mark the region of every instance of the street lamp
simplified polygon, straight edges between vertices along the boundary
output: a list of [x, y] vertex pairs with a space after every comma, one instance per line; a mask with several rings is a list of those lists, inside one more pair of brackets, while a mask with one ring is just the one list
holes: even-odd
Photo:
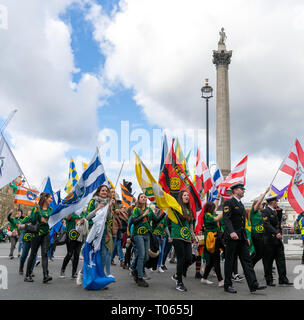
[[212, 87], [208, 85], [208, 79], [205, 79], [205, 86], [201, 88], [202, 96], [206, 101], [206, 156], [207, 166], [209, 169], [209, 114], [208, 110], [209, 104], [209, 99], [213, 97], [212, 92], [213, 92], [213, 88]]

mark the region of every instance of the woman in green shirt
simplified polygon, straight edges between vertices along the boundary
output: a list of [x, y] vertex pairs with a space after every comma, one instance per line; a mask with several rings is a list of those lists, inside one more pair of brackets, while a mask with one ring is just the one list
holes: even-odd
[[[222, 277], [220, 265], [220, 250], [219, 241], [217, 238], [219, 234], [220, 228], [220, 222], [222, 218], [223, 213], [222, 212], [218, 214], [216, 212], [217, 204], [211, 202], [207, 202], [204, 209], [204, 218], [203, 216], [205, 233], [204, 236], [205, 241], [204, 248], [204, 258], [206, 261], [206, 265], [203, 276], [201, 282], [205, 284], [210, 284], [214, 283], [208, 280], [207, 279], [210, 272], [214, 267], [218, 280], [218, 286], [221, 287], [224, 285], [223, 277]], [[207, 249], [207, 243], [208, 233], [210, 236], [210, 233], [213, 233], [215, 240], [214, 247], [212, 251], [210, 253]]]
[[17, 209], [16, 211], [16, 215], [13, 219], [12, 215], [13, 211], [10, 212], [7, 218], [9, 222], [11, 227], [10, 230], [12, 233], [12, 235], [10, 237], [10, 241], [11, 245], [10, 249], [9, 258], [12, 259], [14, 258], [13, 253], [15, 249], [18, 239], [20, 231], [18, 230], [18, 226], [22, 220], [23, 219], [22, 215], [22, 211], [21, 209]]
[[43, 192], [40, 194], [40, 198], [38, 206], [33, 207], [31, 212], [30, 219], [33, 224], [39, 223], [39, 230], [37, 234], [32, 238], [31, 243], [31, 252], [27, 264], [26, 276], [24, 280], [26, 282], [33, 282], [31, 275], [32, 268], [34, 260], [37, 254], [39, 247], [41, 247], [41, 251], [43, 274], [43, 283], [47, 283], [53, 279], [49, 276], [48, 267], [48, 250], [50, 241], [48, 220], [52, 213], [52, 209], [49, 204], [53, 201], [52, 195], [48, 193]]
[[173, 241], [173, 245], [176, 255], [177, 261], [177, 265], [176, 274], [173, 275], [172, 278], [176, 283], [176, 289], [183, 292], [187, 290], [184, 285], [182, 279], [182, 275], [186, 276], [187, 269], [192, 263], [192, 242], [195, 238], [193, 224], [194, 219], [190, 208], [189, 201], [189, 196], [188, 191], [184, 190], [179, 193], [177, 202], [181, 205], [183, 215], [174, 210], [173, 211], [176, 216], [178, 223], [171, 222], [171, 238]]

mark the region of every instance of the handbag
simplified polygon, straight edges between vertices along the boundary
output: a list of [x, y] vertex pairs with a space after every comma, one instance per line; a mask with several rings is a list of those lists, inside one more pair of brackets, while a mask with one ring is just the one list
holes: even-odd
[[67, 233], [65, 229], [63, 229], [59, 231], [53, 233], [53, 241], [55, 246], [60, 246], [65, 244], [67, 239]]

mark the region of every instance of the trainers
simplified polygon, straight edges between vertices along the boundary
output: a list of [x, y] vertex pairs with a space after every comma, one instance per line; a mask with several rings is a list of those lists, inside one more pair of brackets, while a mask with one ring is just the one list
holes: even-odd
[[222, 281], [219, 281], [218, 286], [219, 287], [223, 287], [224, 285], [224, 280], [220, 280]]
[[75, 274], [72, 274], [71, 279], [77, 279], [77, 273], [73, 273]]
[[152, 278], [150, 277], [145, 273], [143, 275], [143, 279], [145, 280], [149, 280]]
[[147, 287], [150, 285], [142, 278], [138, 278], [137, 283], [138, 286], [143, 287]]
[[232, 276], [232, 281], [239, 282], [243, 280], [245, 278], [238, 274], [234, 275], [236, 276]]
[[207, 279], [202, 278], [201, 281], [201, 283], [209, 285], [209, 284], [213, 284], [213, 282], [212, 282]]
[[25, 277], [24, 280], [26, 282], [34, 282], [34, 281], [31, 276], [27, 276], [29, 277]]
[[159, 266], [158, 271], [159, 273], [163, 273], [165, 271], [160, 267]]
[[77, 285], [81, 285], [82, 283], [82, 276], [83, 276], [81, 271], [79, 271], [77, 276], [76, 283]]
[[178, 284], [178, 280], [176, 274], [174, 274], [171, 278], [172, 280], [176, 282], [176, 286]]
[[65, 271], [61, 270], [60, 274], [60, 278], [65, 278]]
[[187, 291], [187, 290], [183, 283], [177, 283], [176, 288], [177, 290], [183, 292]]
[[164, 265], [163, 265], [160, 267], [164, 270], [168, 270], [166, 266]]
[[43, 283], [46, 283], [52, 280], [52, 276], [51, 278], [49, 275], [43, 278]]

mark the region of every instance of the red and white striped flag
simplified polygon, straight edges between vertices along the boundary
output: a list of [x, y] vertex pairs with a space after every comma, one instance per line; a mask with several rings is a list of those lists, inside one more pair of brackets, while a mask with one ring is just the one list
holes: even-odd
[[288, 200], [293, 209], [299, 214], [304, 211], [304, 153], [302, 148], [298, 140], [296, 140], [289, 154], [283, 163], [280, 169], [283, 172], [291, 176], [292, 178], [289, 185], [288, 190]]
[[14, 201], [14, 204], [21, 204], [30, 206], [34, 206], [39, 200], [39, 191], [35, 190], [29, 189], [21, 185], [22, 186], [18, 186]]
[[203, 161], [200, 156], [200, 153], [198, 148], [197, 152], [196, 167], [196, 171], [195, 186], [197, 190], [199, 193], [203, 191], [205, 195], [212, 187], [214, 185], [208, 168]]
[[248, 155], [246, 155], [236, 166], [221, 184], [219, 184], [218, 190], [224, 199], [228, 199], [232, 198], [232, 195], [228, 194], [227, 192], [231, 185], [235, 184], [236, 183], [241, 183], [246, 184], [246, 177], [247, 167]]

